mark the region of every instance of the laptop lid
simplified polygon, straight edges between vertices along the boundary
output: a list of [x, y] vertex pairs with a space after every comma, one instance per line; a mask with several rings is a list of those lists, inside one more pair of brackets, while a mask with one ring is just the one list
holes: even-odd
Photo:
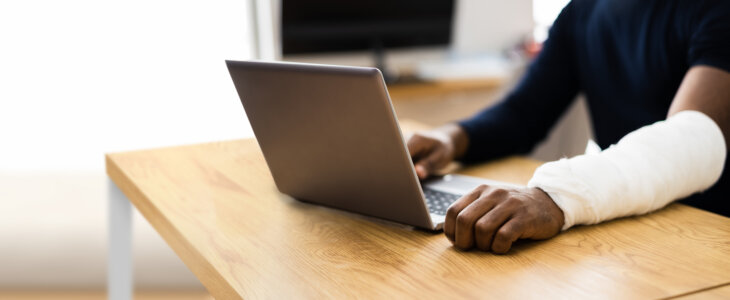
[[229, 71], [253, 130], [278, 189], [297, 199], [429, 229], [433, 227], [418, 179], [415, 173], [380, 71], [374, 68], [367, 68], [274, 62], [226, 61]]

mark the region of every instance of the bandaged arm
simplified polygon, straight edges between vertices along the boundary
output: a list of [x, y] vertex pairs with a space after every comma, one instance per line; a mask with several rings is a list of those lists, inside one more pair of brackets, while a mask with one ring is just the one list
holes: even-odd
[[527, 186], [539, 188], [546, 192], [563, 211], [565, 219], [563, 231], [577, 224], [593, 224], [618, 217], [643, 214], [656, 210], [674, 201], [708, 189], [719, 179], [722, 173], [727, 151], [725, 141], [720, 128], [711, 118], [701, 112], [686, 110], [675, 114], [665, 120], [641, 128], [628, 134], [616, 144], [602, 151], [547, 163], [538, 168]]

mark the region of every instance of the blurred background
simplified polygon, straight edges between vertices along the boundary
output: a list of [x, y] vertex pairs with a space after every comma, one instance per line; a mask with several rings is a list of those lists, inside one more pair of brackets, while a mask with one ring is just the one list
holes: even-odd
[[[398, 117], [435, 126], [465, 117], [497, 101], [515, 82], [547, 36], [547, 31], [567, 0], [423, 0], [419, 1], [249, 0], [176, 1], [166, 0], [85, 1], [11, 0], [0, 2], [0, 299], [92, 299], [105, 298], [107, 238], [107, 179], [104, 168], [104, 153], [249, 137], [253, 135], [225, 66], [224, 59], [282, 60], [381, 67], [384, 72]], [[135, 286], [138, 299], [208, 299], [203, 287], [141, 216], [135, 212], [133, 245]], [[580, 153], [591, 133], [584, 103], [579, 98], [549, 136], [530, 156], [545, 160]]]

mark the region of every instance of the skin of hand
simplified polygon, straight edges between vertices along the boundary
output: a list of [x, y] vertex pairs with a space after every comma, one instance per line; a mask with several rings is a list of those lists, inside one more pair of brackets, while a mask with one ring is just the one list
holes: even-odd
[[564, 216], [562, 211], [546, 193], [536, 188], [508, 188], [495, 186], [481, 185], [468, 194], [460, 198], [449, 207], [444, 224], [444, 233], [454, 246], [463, 250], [475, 248], [496, 253], [506, 253], [517, 239], [547, 239], [558, 234], [564, 223]]
[[445, 166], [450, 162], [457, 158], [461, 157], [466, 151], [468, 140], [467, 136], [463, 129], [457, 124], [448, 124], [432, 130], [413, 134], [408, 140], [407, 145], [409, 151], [414, 161], [414, 167], [419, 178], [423, 180]]
[[[534, 188], [505, 188], [482, 185], [453, 203], [448, 210], [444, 226], [444, 231], [449, 240], [457, 247], [464, 250], [475, 247], [482, 250], [504, 253], [510, 249], [513, 242], [520, 238], [547, 239], [559, 233], [564, 223], [563, 212], [545, 192]], [[413, 159], [418, 178], [424, 179], [465, 153], [468, 143], [468, 137], [462, 128], [455, 124], [448, 124], [434, 130], [415, 134], [409, 139], [407, 145]]]

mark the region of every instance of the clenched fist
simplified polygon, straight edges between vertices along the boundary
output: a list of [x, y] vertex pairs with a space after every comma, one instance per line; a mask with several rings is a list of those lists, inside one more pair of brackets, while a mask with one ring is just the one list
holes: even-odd
[[457, 248], [464, 249], [477, 248], [484, 251], [492, 251], [496, 253], [506, 253], [517, 239], [545, 239], [558, 235], [564, 223], [564, 216], [562, 211], [546, 193], [536, 188], [510, 188], [482, 185], [454, 202], [447, 211], [446, 219], [444, 225], [444, 232], [447, 237]]

